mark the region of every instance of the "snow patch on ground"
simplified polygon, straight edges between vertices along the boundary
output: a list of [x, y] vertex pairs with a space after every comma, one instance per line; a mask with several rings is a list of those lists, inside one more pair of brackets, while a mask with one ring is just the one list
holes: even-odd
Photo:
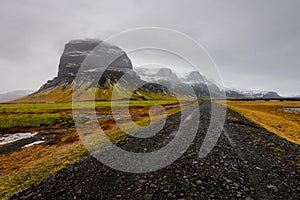
[[285, 108], [283, 111], [285, 112], [292, 113], [300, 113], [300, 108]]
[[15, 142], [20, 140], [29, 138], [33, 137], [39, 133], [37, 132], [33, 133], [21, 133], [9, 134], [5, 134], [1, 137], [0, 138], [0, 145], [3, 145]]
[[46, 141], [36, 141], [34, 142], [23, 146], [22, 148], [26, 148], [34, 145], [43, 143]]

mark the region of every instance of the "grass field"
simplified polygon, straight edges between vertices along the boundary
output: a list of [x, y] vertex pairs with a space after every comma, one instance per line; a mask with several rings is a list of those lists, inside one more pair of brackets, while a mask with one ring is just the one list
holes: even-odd
[[[55, 124], [59, 124], [63, 125], [72, 124], [72, 117], [69, 115], [72, 114], [72, 105], [71, 101], [66, 103], [33, 103], [11, 104], [0, 104], [0, 128], [29, 127], [37, 127], [50, 125]], [[95, 102], [78, 102], [74, 103], [74, 108], [79, 109], [95, 109], [100, 112], [106, 109], [107, 111], [111, 106], [111, 102], [107, 101], [99, 101]], [[147, 101], [133, 100], [129, 102], [129, 107], [149, 107], [157, 104], [164, 105], [168, 105], [178, 103], [178, 100], [157, 100]], [[113, 106], [122, 107], [127, 105], [125, 101], [116, 101]]]
[[35, 145], [19, 151], [8, 154], [0, 154], [0, 166], [1, 170], [0, 181], [0, 199], [6, 198], [17, 192], [22, 190], [29, 186], [38, 182], [44, 179], [70, 164], [75, 163], [82, 159], [87, 155], [87, 151], [82, 144], [77, 141], [72, 143], [59, 146], [55, 145], [49, 145], [45, 146], [41, 145]]
[[[32, 103], [10, 104], [0, 104], [0, 134], [20, 132], [26, 132], [39, 131], [40, 137], [51, 138], [55, 136], [56, 139], [47, 144], [40, 144], [3, 154], [0, 154], [0, 199], [6, 198], [19, 191], [46, 178], [65, 167], [81, 160], [87, 156], [88, 152], [81, 142], [75, 128], [72, 113], [72, 102], [68, 103]], [[132, 114], [138, 113], [143, 115], [133, 119], [134, 123], [144, 126], [150, 123], [151, 121], [148, 115], [149, 109], [152, 105], [160, 104], [161, 105], [172, 105], [179, 102], [173, 99], [168, 100], [153, 100], [149, 101], [135, 100], [130, 101], [129, 107]], [[111, 119], [97, 119], [102, 127], [111, 140], [115, 142], [124, 138], [125, 133], [122, 132]], [[97, 102], [77, 102], [76, 108], [86, 110], [94, 109], [95, 107], [98, 114], [110, 112], [111, 102], [107, 101], [99, 101]], [[166, 109], [167, 116], [180, 111], [183, 108], [177, 107]], [[127, 105], [125, 101], [118, 101], [116, 105], [122, 110]], [[154, 117], [154, 121], [160, 120], [161, 116], [158, 115]], [[127, 126], [130, 127], [132, 122], [128, 122]]]
[[[8, 103], [0, 104], [0, 114], [7, 114], [34, 113], [34, 114], [41, 113], [52, 113], [61, 112], [69, 110], [72, 110], [72, 102], [64, 102], [60, 103], [18, 103], [16, 104], [12, 103]], [[149, 106], [157, 104], [164, 105], [166, 105], [178, 103], [178, 99], [171, 99], [167, 100], [163, 99], [161, 100], [156, 100], [145, 101], [139, 100], [132, 100], [129, 102], [129, 106]], [[99, 101], [91, 102], [93, 101], [89, 101], [87, 102], [75, 102], [74, 105], [75, 108], [92, 108], [101, 109], [105, 107], [111, 107], [111, 102], [109, 101]], [[114, 102], [116, 106], [122, 107], [127, 105], [126, 102], [127, 101], [123, 101], [119, 100], [121, 101], [116, 101]]]
[[20, 127], [18, 128], [25, 127], [38, 127], [50, 125], [55, 124], [67, 125], [68, 123], [69, 125], [73, 124], [73, 118], [70, 116], [58, 114], [23, 114], [19, 115], [10, 115], [0, 116], [0, 128], [9, 128]]
[[227, 107], [241, 114], [250, 120], [263, 127], [269, 131], [274, 133], [281, 137], [286, 139], [289, 141], [300, 145], [300, 113], [291, 111], [289, 109], [300, 108], [300, 101], [227, 101]]

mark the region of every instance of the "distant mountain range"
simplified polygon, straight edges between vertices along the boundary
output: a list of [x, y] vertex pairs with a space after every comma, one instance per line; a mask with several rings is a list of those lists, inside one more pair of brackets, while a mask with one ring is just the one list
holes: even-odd
[[[124, 51], [118, 47], [95, 39], [87, 39], [85, 40], [72, 40], [65, 45], [64, 51], [60, 59], [57, 76], [45, 83], [39, 90], [32, 94], [24, 92], [15, 96], [11, 95], [11, 97], [3, 100], [6, 101], [18, 98], [22, 96], [27, 96], [13, 102], [61, 102], [72, 101], [73, 90], [73, 86], [76, 85], [77, 90], [74, 95], [79, 100], [93, 100], [94, 96], [98, 100], [109, 100], [114, 89], [121, 99], [126, 91], [125, 87], [134, 87], [142, 85], [133, 92], [131, 98], [136, 99], [149, 99], [171, 97], [175, 96], [190, 97], [196, 94], [198, 98], [210, 97], [211, 95], [223, 97], [220, 88], [214, 83], [195, 70], [184, 75], [179, 75], [168, 68], [133, 68], [131, 61]], [[261, 92], [232, 89], [226, 89], [227, 98], [232, 99], [263, 99], [282, 98], [274, 91]], [[83, 63], [86, 67], [79, 79], [75, 78], [82, 64], [87, 56], [96, 63]], [[95, 81], [100, 70], [103, 74], [99, 81]], [[110, 59], [118, 57], [114, 62], [110, 63]], [[120, 78], [126, 73], [127, 80]], [[96, 87], [96, 94], [91, 93], [95, 91], [91, 89]], [[104, 72], [104, 66], [109, 66]]]
[[293, 95], [295, 96], [291, 96], [291, 98], [300, 98], [300, 95]]
[[167, 87], [178, 96], [195, 97], [195, 95], [198, 97], [209, 97], [211, 92], [216, 96], [222, 96], [221, 91], [217, 85], [210, 81], [204, 76], [197, 71], [193, 71], [186, 74], [182, 76], [180, 76], [169, 68], [153, 68], [139, 67], [134, 69], [138, 76], [143, 80], [147, 82], [154, 82]]
[[283, 98], [277, 92], [271, 91], [256, 91], [237, 89], [228, 89], [227, 88], [226, 93], [227, 98], [232, 99], [278, 99]]
[[[178, 76], [175, 72], [168, 68], [147, 68], [143, 67], [141, 68], [137, 68], [135, 69], [138, 75], [144, 80], [150, 82], [154, 82], [166, 85], [170, 88], [176, 93], [180, 94], [180, 89], [184, 89], [190, 86], [192, 87], [198, 97], [210, 97], [210, 91], [218, 93], [219, 89], [217, 85], [207, 79], [207, 78], [196, 71], [193, 71], [180, 78]], [[273, 91], [256, 91], [237, 89], [226, 89], [226, 98], [233, 99], [274, 99], [283, 98], [279, 94]], [[210, 90], [208, 88], [209, 85]]]
[[0, 94], [0, 102], [5, 102], [17, 99], [28, 95], [34, 92], [35, 91], [27, 90], [17, 90], [15, 91], [14, 91], [6, 93]]

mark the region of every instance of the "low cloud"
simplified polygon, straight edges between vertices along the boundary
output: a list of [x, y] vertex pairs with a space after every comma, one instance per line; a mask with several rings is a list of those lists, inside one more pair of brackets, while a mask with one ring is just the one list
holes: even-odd
[[265, 90], [274, 90], [284, 95], [295, 94], [300, 94], [300, 81], [299, 77], [300, 71], [300, 36], [299, 12], [300, 6], [300, 1], [239, 1], [235, 0], [229, 1], [182, 1], [176, 0], [160, 1], [156, 0], [148, 1], [143, 0], [121, 1], [81, 1], [77, 0], [47, 1], [30, 0], [26, 1], [6, 1], [1, 4], [0, 17], [1, 30], [0, 35], [0, 64], [1, 68], [0, 81], [0, 93], [18, 89], [37, 89], [47, 80], [56, 75], [60, 55], [66, 42], [72, 39], [97, 37], [103, 39], [124, 30], [140, 27], [151, 26], [165, 27], [180, 31], [192, 37], [205, 46], [218, 65], [225, 84], [231, 87], [238, 87]]

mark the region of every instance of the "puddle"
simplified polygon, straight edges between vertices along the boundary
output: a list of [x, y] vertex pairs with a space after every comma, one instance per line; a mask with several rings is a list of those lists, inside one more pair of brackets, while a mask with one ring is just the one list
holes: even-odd
[[[77, 118], [86, 118], [92, 120], [97, 118], [97, 116], [93, 114], [75, 114], [74, 117]], [[74, 115], [69, 115], [72, 116]]]
[[[90, 120], [101, 119], [113, 119], [115, 115], [116, 118], [129, 117], [125, 114], [127, 113], [119, 113], [114, 115], [114, 116], [111, 114], [98, 114], [98, 115], [87, 113], [81, 113], [79, 114], [75, 114], [74, 117], [77, 118], [86, 118]], [[184, 104], [175, 104], [163, 106], [166, 108], [173, 108], [182, 107], [190, 104], [186, 103]], [[142, 114], [136, 114], [131, 116], [131, 117], [136, 118], [136, 117], [140, 117], [145, 116]], [[73, 116], [71, 113], [69, 116]]]
[[190, 104], [174, 104], [172, 105], [166, 105], [165, 108], [173, 108], [182, 107]]
[[26, 148], [34, 145], [43, 143], [46, 141], [36, 141], [34, 142], [23, 146], [22, 148]]
[[283, 109], [284, 112], [293, 113], [300, 113], [300, 108], [287, 108]]
[[[91, 120], [98, 119], [112, 119], [115, 117], [112, 114], [101, 114], [97, 115], [91, 114], [76, 114], [73, 116], [77, 117], [86, 118]], [[116, 119], [117, 118], [123, 117], [127, 117], [127, 115], [123, 113], [124, 114], [115, 114]], [[136, 114], [132, 116], [134, 118], [144, 116], [143, 114]]]
[[1, 137], [0, 138], [0, 145], [3, 145], [15, 142], [23, 139], [30, 138], [38, 134], [38, 132], [34, 132], [36, 133], [21, 133], [9, 134], [5, 134]]
[[97, 115], [98, 118], [113, 118], [113, 115], [109, 114], [100, 114], [102, 115]]
[[73, 116], [83, 118], [87, 118], [91, 120], [93, 120], [99, 118], [113, 118], [113, 115], [109, 114], [101, 114], [97, 115], [93, 114], [76, 114]]

